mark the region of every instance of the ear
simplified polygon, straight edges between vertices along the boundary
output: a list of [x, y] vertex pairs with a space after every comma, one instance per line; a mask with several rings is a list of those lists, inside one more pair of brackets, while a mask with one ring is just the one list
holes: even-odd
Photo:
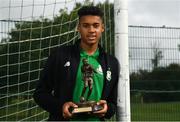
[[76, 29], [79, 33], [80, 27], [80, 25], [79, 22], [76, 28]]
[[105, 27], [103, 23], [102, 25], [102, 32], [106, 31], [105, 30]]

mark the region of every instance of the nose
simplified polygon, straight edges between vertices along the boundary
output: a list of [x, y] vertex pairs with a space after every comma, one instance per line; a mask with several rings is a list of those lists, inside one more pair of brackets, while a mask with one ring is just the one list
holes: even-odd
[[95, 28], [92, 26], [89, 27], [89, 32], [95, 32]]

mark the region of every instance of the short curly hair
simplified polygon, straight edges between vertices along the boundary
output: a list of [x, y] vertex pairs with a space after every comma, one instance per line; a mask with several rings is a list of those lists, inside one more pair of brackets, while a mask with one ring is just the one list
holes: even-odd
[[79, 9], [78, 13], [79, 19], [83, 16], [90, 15], [98, 16], [102, 19], [103, 19], [103, 15], [104, 15], [103, 11], [99, 8], [95, 6], [83, 6], [83, 7]]

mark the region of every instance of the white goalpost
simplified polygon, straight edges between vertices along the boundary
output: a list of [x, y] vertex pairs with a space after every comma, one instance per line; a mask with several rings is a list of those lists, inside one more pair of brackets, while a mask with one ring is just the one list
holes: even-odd
[[114, 5], [115, 29], [115, 55], [118, 59], [120, 63], [120, 74], [118, 88], [118, 92], [117, 109], [117, 113], [116, 117], [118, 121], [126, 122], [130, 122], [131, 121], [130, 112], [130, 91], [129, 72], [129, 59], [128, 40], [128, 9], [127, 0], [116, 0], [114, 1]]

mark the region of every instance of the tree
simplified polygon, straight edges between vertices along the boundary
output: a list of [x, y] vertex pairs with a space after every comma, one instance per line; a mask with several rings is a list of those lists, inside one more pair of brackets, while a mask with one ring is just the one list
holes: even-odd
[[162, 52], [159, 48], [159, 44], [156, 43], [156, 41], [153, 45], [153, 59], [151, 59], [152, 65], [153, 65], [153, 69], [158, 67], [161, 59], [163, 58]]
[[[131, 90], [137, 90], [142, 91], [140, 90], [147, 91], [179, 91], [180, 89], [180, 65], [178, 64], [169, 64], [168, 66], [164, 67], [158, 67], [154, 69], [151, 71], [144, 70], [140, 70], [137, 72], [133, 72], [130, 76]], [[146, 92], [143, 95], [144, 91], [142, 94], [141, 92], [141, 96], [142, 97], [138, 98], [142, 100], [143, 97], [144, 102], [157, 102], [162, 101], [160, 102], [167, 101], [179, 101], [180, 99], [180, 93], [176, 92], [172, 93], [171, 92], [167, 93], [160, 92], [154, 93], [156, 92]], [[138, 96], [140, 95], [139, 92], [133, 92], [132, 98], [136, 98], [134, 96]]]

